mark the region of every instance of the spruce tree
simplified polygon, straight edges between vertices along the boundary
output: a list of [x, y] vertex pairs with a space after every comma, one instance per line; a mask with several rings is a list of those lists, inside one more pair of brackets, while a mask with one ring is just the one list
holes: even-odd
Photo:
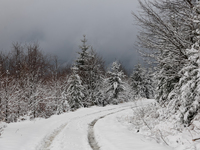
[[102, 100], [103, 95], [100, 88], [101, 88], [102, 84], [104, 68], [104, 63], [102, 59], [97, 54], [93, 49], [93, 48], [86, 44], [87, 40], [85, 35], [84, 34], [83, 39], [82, 41], [81, 39], [82, 45], [80, 46], [81, 52], [78, 52], [79, 56], [75, 62], [75, 67], [76, 65], [78, 75], [79, 75], [82, 82], [82, 84], [86, 90], [85, 91], [84, 96], [85, 94], [85, 99], [84, 106], [86, 107], [94, 105], [100, 105]]
[[143, 69], [139, 63], [136, 67], [135, 65], [135, 69], [132, 74], [130, 78], [131, 82], [130, 84], [133, 91], [134, 91], [135, 97], [135, 98], [139, 98], [141, 97], [145, 98], [149, 98], [153, 97], [153, 82], [151, 77], [151, 73], [149, 72], [144, 68]]
[[95, 51], [94, 51], [92, 47], [90, 53], [91, 59], [89, 60], [90, 68], [88, 75], [89, 82], [88, 83], [89, 98], [91, 102], [92, 105], [102, 105], [102, 101], [104, 97], [103, 94], [103, 89], [104, 69], [104, 63], [101, 57], [99, 57]]
[[85, 96], [84, 93], [85, 90], [82, 84], [82, 82], [79, 75], [77, 73], [77, 68], [75, 67], [73, 67], [72, 70], [73, 71], [71, 76], [70, 77], [68, 81], [69, 82], [69, 86], [67, 90], [67, 96], [69, 105], [71, 109], [71, 110], [75, 110], [81, 107], [84, 107], [84, 103], [83, 101]]
[[123, 81], [122, 80], [125, 76], [123, 71], [121, 70], [120, 69], [120, 65], [116, 60], [112, 65], [110, 70], [107, 72], [108, 78], [109, 79], [106, 79], [108, 86], [108, 88], [106, 92], [109, 93], [109, 103], [113, 103], [116, 104], [120, 101], [124, 101], [124, 99], [120, 100], [120, 95], [124, 90], [125, 92], [125, 88], [124, 84], [125, 85]]
[[87, 40], [85, 35], [83, 35], [83, 39], [81, 41], [82, 43], [83, 44], [78, 47], [82, 50], [79, 52], [78, 53], [78, 57], [75, 62], [75, 65], [77, 69], [77, 73], [79, 76], [82, 82], [82, 84], [86, 90], [84, 91], [85, 93], [84, 92], [85, 97], [87, 100], [86, 102], [85, 100], [84, 106], [86, 106], [86, 107], [90, 105], [91, 105], [91, 100], [89, 98], [90, 93], [91, 89], [91, 82], [90, 77], [91, 65], [93, 64], [90, 64], [90, 59], [91, 61], [92, 57], [89, 50], [90, 46], [88, 45], [87, 44]]
[[87, 84], [88, 82], [88, 74], [91, 67], [90, 68], [91, 63], [90, 65], [89, 62], [92, 56], [90, 54], [89, 50], [90, 46], [86, 44], [87, 40], [85, 34], [83, 37], [83, 40], [81, 40], [82, 44], [83, 45], [79, 46], [81, 50], [81, 52], [78, 52], [79, 56], [76, 60], [75, 63], [75, 65], [78, 70], [77, 71], [79, 72], [77, 72], [82, 79], [83, 83], [83, 84]]

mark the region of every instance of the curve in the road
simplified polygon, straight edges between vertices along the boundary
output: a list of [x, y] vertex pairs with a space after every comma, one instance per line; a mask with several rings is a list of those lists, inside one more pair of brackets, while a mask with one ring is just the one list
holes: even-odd
[[[122, 111], [128, 108], [130, 108], [130, 106], [123, 106], [121, 107], [108, 109], [106, 110], [96, 111], [98, 112], [88, 113], [88, 114], [76, 117], [75, 117], [72, 119], [68, 121], [68, 122], [61, 126], [57, 129], [56, 129], [50, 134], [44, 138], [36, 149], [37, 150], [50, 150], [50, 147], [52, 143], [56, 137], [60, 133], [64, 130], [71, 121], [81, 118], [90, 116], [104, 112], [108, 111], [117, 110], [119, 110], [111, 113], [109, 113], [100, 117], [94, 120], [96, 120], [97, 121], [102, 118], [108, 115], [110, 115], [114, 113], [116, 113], [120, 111]], [[91, 133], [87, 135], [90, 135], [88, 139], [90, 139], [89, 143], [93, 150], [99, 150], [99, 148], [97, 143], [94, 143], [95, 140], [94, 133], [92, 133], [93, 131], [93, 126], [96, 122], [95, 121], [90, 124], [91, 129], [90, 127], [89, 129], [89, 133]], [[123, 109], [121, 110], [118, 109]], [[94, 145], [93, 147], [91, 146]], [[93, 137], [94, 139], [92, 139]], [[91, 144], [92, 143], [94, 144]]]
[[125, 108], [117, 111], [115, 112], [110, 113], [102, 116], [97, 119], [93, 120], [89, 125], [88, 130], [88, 141], [90, 145], [93, 150], [100, 150], [100, 145], [99, 147], [98, 142], [95, 137], [94, 132], [94, 127], [98, 120], [99, 121], [101, 119], [106, 117], [107, 116], [117, 113], [128, 109], [127, 108], [128, 108], [131, 109], [136, 107], [137, 106], [131, 107], [129, 107], [125, 106], [127, 107], [125, 110]]

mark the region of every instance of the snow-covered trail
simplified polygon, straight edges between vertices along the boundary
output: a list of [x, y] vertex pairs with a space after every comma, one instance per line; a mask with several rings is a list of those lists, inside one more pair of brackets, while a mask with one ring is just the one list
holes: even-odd
[[[88, 139], [88, 128], [90, 123], [96, 119], [97, 121], [93, 128], [95, 137], [100, 145], [100, 149], [105, 150], [113, 150], [111, 149], [120, 150], [124, 150], [127, 145], [128, 138], [131, 144], [131, 142], [136, 144], [133, 139], [136, 139], [142, 141], [141, 146], [135, 149], [145, 148], [143, 150], [149, 150], [149, 145], [147, 148], [145, 145], [147, 142], [139, 139], [144, 139], [141, 135], [140, 138], [121, 126], [116, 119], [117, 115], [121, 113], [132, 113], [131, 108], [135, 107], [135, 103], [126, 103], [118, 105], [103, 107], [82, 108], [74, 112], [64, 114], [57, 116], [55, 115], [48, 119], [37, 119], [34, 121], [27, 121], [9, 124], [5, 130], [3, 135], [0, 139], [0, 150], [92, 150], [89, 144]], [[158, 144], [154, 144], [149, 142], [149, 144], [155, 148], [156, 147], [161, 150], [165, 149]], [[133, 144], [128, 149], [134, 149]], [[149, 101], [144, 102], [149, 104]]]
[[48, 148], [48, 149], [53, 150], [92, 150], [92, 149], [88, 141], [88, 127], [89, 125], [93, 120], [103, 116], [106, 116], [112, 113], [114, 113], [132, 108], [133, 106], [134, 108], [133, 104], [129, 105], [121, 106], [117, 106], [114, 108], [107, 109], [93, 113], [76, 118], [73, 119], [68, 122], [66, 127], [62, 130], [59, 135], [57, 135]]

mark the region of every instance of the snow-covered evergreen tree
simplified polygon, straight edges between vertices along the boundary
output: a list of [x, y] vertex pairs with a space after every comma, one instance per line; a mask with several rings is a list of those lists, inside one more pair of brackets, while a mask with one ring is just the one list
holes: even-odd
[[94, 48], [91, 48], [90, 55], [91, 55], [91, 59], [89, 61], [90, 66], [88, 76], [88, 88], [89, 98], [91, 102], [92, 105], [102, 105], [102, 101], [104, 96], [102, 91], [104, 75], [103, 76], [104, 70], [103, 65], [104, 65], [102, 60], [93, 49]]
[[82, 41], [81, 39], [82, 45], [79, 46], [81, 50], [82, 51], [78, 52], [79, 55], [75, 62], [75, 65], [77, 69], [77, 73], [78, 73], [82, 80], [83, 84], [88, 84], [89, 80], [88, 77], [89, 71], [91, 67], [91, 64], [88, 62], [90, 61], [92, 57], [89, 50], [90, 46], [86, 44], [87, 42], [86, 36], [84, 34], [83, 39]]
[[122, 70], [120, 70], [120, 64], [116, 61], [112, 63], [111, 69], [107, 72], [108, 78], [107, 77], [106, 81], [108, 85], [108, 88], [106, 92], [109, 93], [109, 103], [113, 103], [116, 104], [120, 101], [124, 101], [123, 97], [120, 98], [120, 97], [122, 93], [122, 92], [126, 90], [124, 82], [122, 80], [125, 76]]
[[80, 46], [81, 52], [78, 52], [79, 56], [75, 62], [75, 65], [77, 69], [77, 74], [79, 75], [82, 82], [82, 84], [86, 90], [84, 92], [85, 97], [84, 106], [86, 107], [94, 105], [100, 105], [102, 100], [103, 95], [100, 89], [101, 87], [103, 75], [102, 75], [104, 70], [103, 69], [103, 65], [104, 65], [102, 60], [96, 53], [93, 49], [93, 48], [89, 46], [86, 44], [87, 40], [85, 36], [84, 34], [83, 39], [82, 41], [81, 39], [82, 45]]
[[69, 82], [69, 86], [67, 90], [67, 96], [69, 105], [71, 109], [71, 110], [75, 110], [81, 107], [84, 107], [84, 97], [85, 97], [84, 93], [85, 89], [82, 84], [82, 82], [79, 75], [77, 73], [77, 69], [78, 68], [74, 67], [72, 69], [73, 72], [68, 81]]
[[[189, 125], [196, 115], [196, 114], [200, 113], [200, 28], [199, 28], [194, 31], [196, 34], [196, 43], [192, 45], [191, 49], [186, 49], [186, 54], [188, 58], [188, 62], [186, 63], [179, 73], [181, 77], [179, 82], [176, 86], [176, 87], [170, 95], [171, 101], [170, 105], [169, 105], [172, 110], [180, 116], [180, 121], [185, 124]], [[193, 9], [197, 10], [196, 11], [196, 14], [193, 19], [195, 25], [199, 27], [200, 23], [200, 3], [198, 2]]]
[[86, 44], [87, 42], [86, 36], [84, 34], [83, 36], [83, 40], [81, 40], [82, 44], [82, 45], [79, 46], [81, 50], [82, 51], [78, 52], [79, 56], [78, 57], [75, 61], [75, 65], [76, 67], [77, 73], [79, 76], [81, 80], [82, 84], [86, 90], [83, 92], [85, 92], [84, 94], [87, 100], [88, 101], [84, 103], [84, 106], [92, 105], [91, 104], [90, 94], [92, 89], [91, 84], [92, 84], [91, 81], [90, 77], [92, 65], [90, 62], [90, 61], [92, 58], [92, 56], [89, 50], [90, 46]]
[[189, 63], [185, 65], [185, 66], [180, 72], [182, 76], [180, 80], [178, 85], [180, 89], [180, 95], [178, 96], [179, 102], [179, 106], [178, 106], [181, 113], [181, 119], [182, 123], [184, 123], [189, 124], [194, 118], [197, 113], [199, 113], [200, 107], [200, 57], [200, 48], [198, 44], [198, 47], [194, 48], [188, 50], [189, 58]]
[[143, 69], [139, 63], [135, 68], [130, 78], [131, 82], [130, 84], [133, 91], [134, 91], [135, 97], [136, 98], [141, 98], [139, 97], [147, 98], [151, 98], [153, 95], [153, 83], [151, 75], [150, 71], [149, 73], [144, 67]]

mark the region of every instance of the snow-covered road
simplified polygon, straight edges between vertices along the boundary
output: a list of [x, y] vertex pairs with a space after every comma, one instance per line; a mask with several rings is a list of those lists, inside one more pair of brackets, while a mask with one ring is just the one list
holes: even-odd
[[[123, 126], [117, 121], [117, 117], [122, 114], [132, 113], [131, 108], [136, 107], [135, 103], [126, 103], [118, 105], [103, 107], [82, 108], [74, 112], [67, 113], [57, 116], [53, 116], [48, 119], [37, 119], [34, 121], [27, 121], [9, 124], [4, 133], [0, 139], [0, 150], [92, 150], [92, 149], [88, 141], [89, 127], [93, 132], [95, 139], [101, 150], [134, 150], [132, 149], [141, 150], [167, 150], [167, 148], [158, 144], [147, 141], [143, 136], [130, 132], [127, 128]], [[96, 119], [94, 126], [90, 127], [90, 124]], [[144, 104], [149, 102], [145, 101]]]

